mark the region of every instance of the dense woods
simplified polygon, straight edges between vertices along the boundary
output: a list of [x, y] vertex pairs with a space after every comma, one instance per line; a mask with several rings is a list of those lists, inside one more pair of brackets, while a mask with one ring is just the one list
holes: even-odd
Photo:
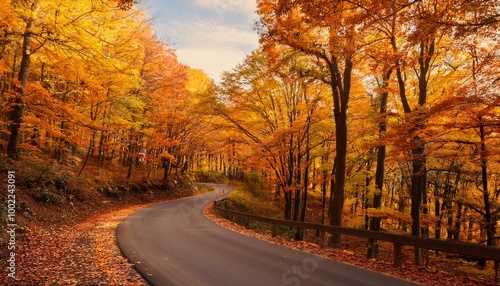
[[[8, 0], [0, 2], [0, 147], [2, 162], [38, 162], [71, 171], [74, 177], [102, 178], [118, 165], [128, 170], [123, 179], [139, 176], [141, 180], [168, 179], [173, 175], [190, 175], [198, 171], [218, 172], [234, 180], [245, 179], [244, 174], [256, 174], [262, 178], [267, 197], [280, 207], [283, 219], [313, 221], [341, 226], [398, 232], [419, 236], [466, 241], [479, 244], [498, 245], [500, 234], [500, 75], [499, 1], [427, 0], [411, 1], [389, 0], [365, 1], [324, 0], [318, 1], [257, 1], [260, 20], [256, 25], [262, 45], [232, 70], [225, 72], [218, 86], [202, 72], [179, 63], [173, 50], [155, 36], [145, 13], [129, 1]], [[342, 245], [341, 236], [333, 236], [329, 242], [334, 246]], [[371, 241], [372, 257], [377, 255], [376, 241]], [[300, 240], [305, 235], [299, 231], [295, 237]], [[419, 249], [414, 258], [420, 263]]]
[[[260, 172], [276, 198], [281, 198], [285, 218], [299, 221], [321, 216], [321, 222], [368, 229], [407, 232], [415, 236], [461, 240], [490, 245], [497, 245], [500, 213], [499, 149], [500, 105], [498, 71], [498, 1], [383, 1], [318, 1], [313, 5], [308, 1], [259, 1], [260, 22], [256, 24], [262, 45], [239, 66], [226, 74], [220, 90], [218, 112], [234, 130], [229, 137], [244, 151], [238, 154], [247, 167]], [[308, 206], [310, 196], [322, 200], [321, 208]], [[340, 245], [342, 238], [333, 236], [331, 245]], [[376, 242], [372, 242], [372, 255], [376, 257]], [[415, 260], [420, 265], [420, 252], [417, 248]]]
[[162, 168], [166, 180], [172, 171], [184, 172], [184, 166], [203, 145], [200, 139], [206, 131], [204, 117], [195, 110], [213, 84], [201, 71], [194, 70], [179, 63], [173, 50], [166, 44], [157, 39], [149, 25], [145, 13], [126, 4], [107, 1], [82, 1], [77, 4], [66, 1], [8, 1], [1, 4], [1, 70], [2, 124], [1, 149], [4, 154], [15, 160], [49, 159], [60, 165], [78, 167], [77, 176], [84, 174], [89, 159], [97, 160], [99, 170], [104, 170], [113, 164], [121, 164], [128, 167], [128, 179], [136, 169], [143, 170], [145, 180], [156, 168]]

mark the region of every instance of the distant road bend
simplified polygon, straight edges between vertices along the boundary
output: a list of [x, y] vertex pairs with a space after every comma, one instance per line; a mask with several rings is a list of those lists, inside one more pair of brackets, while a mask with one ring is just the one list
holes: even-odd
[[137, 269], [151, 285], [205, 285], [230, 286], [291, 285], [295, 286], [314, 285], [377, 285], [417, 285], [410, 282], [360, 268], [269, 243], [228, 230], [208, 220], [201, 212], [204, 206], [228, 193], [232, 188], [224, 185], [212, 185], [215, 190], [207, 194], [155, 205], [138, 211], [126, 218], [117, 228], [117, 237], [119, 246], [126, 257], [135, 264]]

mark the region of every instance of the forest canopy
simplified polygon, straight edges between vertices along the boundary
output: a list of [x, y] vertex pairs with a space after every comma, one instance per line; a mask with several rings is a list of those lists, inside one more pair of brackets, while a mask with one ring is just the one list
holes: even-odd
[[0, 7], [0, 36], [1, 106], [2, 110], [0, 144], [2, 153], [15, 160], [44, 159], [49, 158], [59, 165], [78, 166], [78, 177], [82, 174], [89, 159], [96, 156], [100, 170], [117, 160], [130, 167], [128, 178], [134, 164], [142, 162], [152, 170], [156, 167], [165, 168], [163, 177], [167, 178], [171, 171], [169, 162], [173, 159], [180, 165], [199, 148], [204, 148], [200, 139], [204, 131], [204, 115], [192, 113], [214, 83], [205, 74], [179, 63], [174, 51], [168, 45], [157, 38], [144, 11], [132, 5], [132, 1], [80, 1], [76, 3], [69, 1], [3, 1]]

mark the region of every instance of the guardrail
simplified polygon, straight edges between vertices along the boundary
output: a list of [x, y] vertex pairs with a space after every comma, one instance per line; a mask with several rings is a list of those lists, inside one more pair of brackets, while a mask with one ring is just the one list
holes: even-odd
[[277, 225], [287, 226], [302, 229], [311, 229], [320, 231], [320, 237], [324, 237], [324, 233], [334, 233], [365, 238], [373, 240], [377, 240], [389, 242], [394, 244], [394, 264], [397, 268], [402, 265], [402, 256], [401, 247], [405, 245], [462, 255], [478, 259], [491, 260], [495, 261], [495, 276], [497, 279], [500, 257], [500, 247], [482, 245], [453, 241], [449, 241], [404, 235], [394, 234], [383, 232], [334, 226], [314, 223], [285, 220], [271, 218], [250, 214], [229, 210], [220, 206], [225, 199], [213, 202], [215, 210], [225, 213], [234, 217], [239, 217], [271, 224], [272, 236], [276, 236]]

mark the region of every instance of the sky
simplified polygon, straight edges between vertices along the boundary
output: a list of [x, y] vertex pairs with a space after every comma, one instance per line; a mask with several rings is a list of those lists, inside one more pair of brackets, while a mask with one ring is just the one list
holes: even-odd
[[194, 68], [202, 70], [217, 83], [219, 83], [221, 73], [231, 69], [244, 60], [245, 56], [258, 47], [258, 36], [253, 24], [258, 20], [258, 16], [255, 12], [256, 8], [256, 1], [252, 0], [145, 0], [142, 5], [146, 7], [150, 17], [154, 18], [153, 28], [156, 30], [157, 36], [165, 42], [169, 43], [176, 53], [180, 62]]

